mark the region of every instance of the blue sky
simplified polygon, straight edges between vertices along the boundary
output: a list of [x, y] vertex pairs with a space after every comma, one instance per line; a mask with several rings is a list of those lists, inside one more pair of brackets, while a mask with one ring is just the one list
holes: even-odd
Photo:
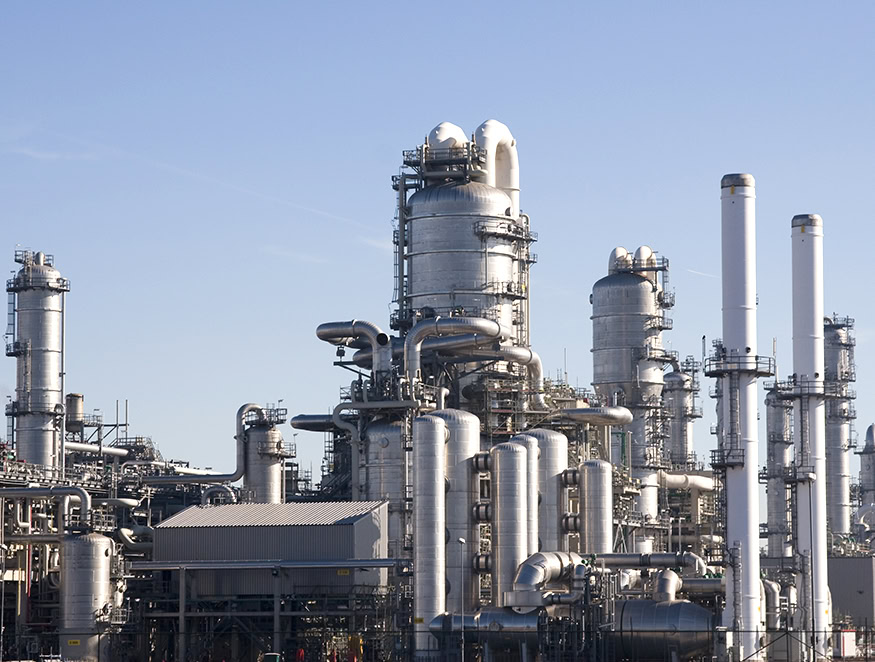
[[[151, 435], [166, 455], [225, 470], [233, 464], [233, 415], [240, 403], [284, 400], [292, 413], [326, 412], [349, 377], [330, 365], [335, 352], [314, 337], [319, 322], [360, 317], [388, 327], [392, 289], [391, 222], [395, 205], [389, 177], [398, 170], [401, 150], [413, 147], [440, 120], [455, 122], [469, 131], [491, 116], [508, 124], [519, 142], [523, 205], [540, 237], [532, 286], [532, 340], [551, 375], [562, 367], [565, 350], [570, 381], [586, 386], [591, 376], [589, 293], [614, 246], [650, 245], [670, 259], [677, 304], [667, 342], [682, 354], [701, 354], [701, 339], [720, 335], [719, 181], [724, 172], [752, 172], [758, 183], [760, 350], [767, 353], [776, 337], [782, 375], [790, 371], [790, 218], [797, 213], [819, 212], [825, 219], [826, 309], [857, 318], [858, 408], [861, 437], [872, 413], [875, 319], [870, 308], [868, 247], [874, 246], [872, 178], [875, 167], [875, 41], [871, 38], [875, 8], [871, 3], [692, 3], [454, 4], [157, 2], [139, 4], [7, 2], [0, 10], [0, 219], [8, 270], [17, 245], [52, 253], [73, 287], [68, 299], [68, 388], [86, 395], [86, 408], [113, 412], [116, 399], [129, 399], [133, 433]], [[304, 466], [320, 466], [322, 437], [302, 434], [297, 439]], [[706, 419], [697, 426], [696, 447], [702, 455], [714, 444], [707, 431], [714, 405], [705, 399]], [[14, 389], [14, 361], [0, 362], [0, 396]]]

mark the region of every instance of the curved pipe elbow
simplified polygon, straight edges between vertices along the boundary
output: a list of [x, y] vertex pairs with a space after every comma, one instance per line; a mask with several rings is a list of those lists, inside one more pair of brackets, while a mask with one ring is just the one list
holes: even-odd
[[230, 499], [231, 503], [236, 503], [236, 495], [233, 489], [229, 485], [221, 484], [213, 485], [203, 490], [201, 497], [201, 505], [209, 505], [210, 501], [210, 497], [214, 494], [223, 493], [227, 495]]
[[504, 124], [491, 118], [482, 123], [476, 130], [474, 134], [475, 143], [486, 150], [486, 183], [505, 192], [511, 200], [511, 217], [517, 219], [520, 213], [519, 196], [519, 160], [515, 140], [509, 128]]
[[348, 342], [362, 337], [367, 339], [371, 347], [372, 356], [378, 357], [374, 370], [381, 371], [388, 369], [390, 360], [388, 354], [383, 349], [390, 344], [390, 337], [375, 324], [355, 319], [348, 321], [322, 323], [317, 327], [316, 334], [319, 339], [334, 344], [348, 344]]
[[521, 564], [517, 570], [513, 582], [513, 591], [533, 591], [540, 590], [544, 585], [558, 580], [577, 564], [581, 562], [581, 558], [578, 554], [570, 552], [539, 552], [532, 555]]
[[421, 360], [422, 346], [425, 339], [432, 336], [471, 334], [490, 339], [506, 340], [512, 333], [496, 321], [480, 318], [471, 317], [443, 318], [438, 317], [433, 319], [423, 320], [414, 325], [407, 334], [404, 346], [404, 368], [405, 374], [410, 381], [418, 380], [421, 375]]
[[132, 551], [151, 551], [153, 547], [153, 542], [138, 542], [133, 539], [134, 532], [128, 528], [119, 528], [117, 531], [119, 538], [126, 548]]
[[664, 488], [675, 489], [689, 489], [709, 492], [714, 490], [714, 482], [712, 478], [705, 476], [669, 473], [659, 469], [657, 473], [660, 486]]

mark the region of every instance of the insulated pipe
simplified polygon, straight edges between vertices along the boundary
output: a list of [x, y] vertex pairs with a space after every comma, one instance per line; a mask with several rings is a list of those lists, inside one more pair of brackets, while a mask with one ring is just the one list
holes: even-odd
[[507, 340], [512, 333], [497, 322], [482, 318], [467, 317], [447, 318], [436, 318], [419, 321], [412, 327], [406, 336], [404, 350], [404, 369], [408, 380], [416, 380], [421, 378], [421, 355], [423, 342], [426, 337], [459, 334], [475, 334], [493, 339]]
[[290, 424], [293, 428], [302, 430], [322, 432], [327, 431], [335, 431], [337, 427], [331, 414], [300, 414], [295, 416], [290, 420]]
[[798, 390], [794, 421], [798, 488], [797, 493], [797, 551], [811, 558], [811, 596], [813, 611], [814, 648], [819, 655], [826, 655], [831, 622], [828, 592], [827, 567], [828, 542], [827, 535], [825, 416], [825, 402], [823, 396], [824, 366], [823, 317], [823, 221], [819, 215], [798, 215], [793, 217], [791, 224], [792, 251], [793, 323], [793, 366]]
[[49, 487], [17, 488], [4, 488], [0, 489], [0, 498], [23, 498], [46, 497], [51, 498], [56, 500], [68, 496], [74, 496], [80, 498], [80, 519], [83, 524], [87, 524], [90, 518], [90, 513], [92, 505], [92, 500], [90, 495], [84, 488], [73, 486], [53, 486]]
[[671, 473], [659, 470], [657, 476], [661, 487], [672, 489], [687, 489], [710, 492], [714, 490], [714, 482], [712, 478], [706, 476], [685, 474]]
[[476, 130], [474, 134], [475, 143], [486, 150], [486, 177], [484, 182], [489, 185], [500, 189], [506, 193], [510, 199], [512, 204], [510, 217], [517, 220], [520, 212], [519, 195], [520, 191], [519, 174], [519, 163], [515, 140], [508, 127], [499, 121], [491, 119], [482, 123]]
[[215, 474], [193, 475], [183, 477], [173, 476], [142, 476], [142, 483], [146, 485], [159, 484], [193, 484], [235, 482], [242, 478], [245, 472], [246, 456], [246, 438], [245, 419], [247, 414], [253, 411], [263, 412], [262, 407], [254, 403], [248, 403], [240, 407], [236, 415], [236, 429], [237, 467], [233, 473], [225, 474]]
[[391, 368], [391, 345], [389, 336], [373, 323], [359, 320], [351, 320], [342, 322], [330, 322], [321, 324], [317, 327], [316, 335], [321, 340], [335, 344], [344, 344], [343, 341], [361, 337], [365, 337], [370, 343], [373, 354], [378, 358], [373, 370], [380, 372]]
[[704, 576], [708, 571], [707, 565], [702, 557], [690, 552], [660, 553], [645, 554], [623, 553], [599, 554], [594, 555], [596, 567], [602, 565], [613, 568], [654, 568], [658, 567], [665, 568], [682, 567], [693, 568], [698, 576]]
[[182, 475], [210, 475], [209, 471], [202, 469], [181, 466], [171, 461], [139, 460], [128, 460], [121, 465], [121, 471], [130, 466], [147, 466], [151, 467], [162, 468], [167, 471], [172, 471], [177, 474]]
[[67, 441], [65, 444], [65, 451], [70, 451], [92, 453], [118, 457], [127, 457], [130, 452], [126, 449], [107, 446], [102, 446], [94, 444], [73, 442]]
[[[421, 352], [451, 352], [495, 343], [495, 338], [474, 334], [463, 334], [459, 335], [427, 338], [423, 342]], [[352, 357], [352, 362], [361, 367], [371, 367], [373, 352], [368, 348], [364, 348], [355, 352]], [[392, 338], [392, 358], [401, 358], [404, 354], [404, 343], [401, 339]]]
[[562, 473], [568, 468], [568, 438], [555, 430], [539, 429], [526, 430], [526, 434], [538, 440], [540, 455], [538, 464], [539, 470], [539, 485], [541, 496], [539, 505], [538, 526], [542, 549], [563, 552], [568, 551], [568, 538], [562, 525], [562, 519], [568, 508], [567, 491], [563, 483]]
[[580, 552], [586, 554], [607, 554], [613, 551], [613, 510], [612, 465], [604, 460], [589, 460], [581, 463], [578, 471], [579, 485], [579, 508], [578, 527]]
[[766, 610], [765, 614], [766, 622], [766, 629], [772, 631], [780, 629], [780, 601], [781, 587], [777, 582], [763, 579], [762, 582], [765, 592], [766, 602]]
[[527, 470], [527, 450], [523, 445], [506, 442], [494, 445], [490, 451], [492, 462], [491, 474], [492, 496], [492, 548], [491, 552], [492, 574], [492, 604], [498, 607], [505, 607], [505, 593], [512, 589], [513, 579], [520, 564], [528, 557], [527, 503], [528, 499]]
[[[730, 547], [740, 546], [740, 568], [727, 566], [727, 586], [739, 586], [741, 603], [736, 605], [736, 591], [728, 589], [722, 625], [740, 631], [740, 658], [759, 660], [760, 611], [759, 512], [757, 401], [757, 378], [754, 361], [757, 354], [756, 293], [755, 180], [750, 174], [728, 174], [721, 179], [723, 343], [729, 362], [741, 368], [722, 377], [724, 436], [722, 441], [725, 455], [734, 459], [726, 468], [726, 540]], [[730, 406], [736, 399], [730, 387], [737, 388], [737, 406]], [[739, 582], [736, 572], [742, 574]]]
[[210, 497], [214, 494], [223, 493], [229, 496], [232, 503], [236, 503], [236, 495], [234, 491], [230, 486], [222, 484], [217, 485], [213, 485], [203, 490], [201, 496], [201, 505], [210, 505]]
[[[446, 450], [446, 479], [448, 487], [445, 500], [446, 516], [446, 567], [448, 590], [446, 597], [446, 610], [451, 613], [472, 611], [479, 606], [479, 578], [474, 571], [472, 557], [480, 551], [480, 528], [473, 512], [480, 496], [480, 476], [474, 465], [474, 456], [480, 452], [480, 420], [473, 414], [457, 409], [446, 409], [433, 412], [429, 415], [444, 420], [449, 434]], [[457, 542], [460, 538], [465, 540], [464, 544]]]
[[[487, 349], [479, 348], [474, 351], [476, 359], [485, 358], [495, 358], [525, 366], [532, 391], [531, 396], [533, 406], [540, 411], [546, 411], [550, 409], [546, 401], [544, 391], [544, 380], [542, 363], [538, 354], [529, 348], [513, 346], [500, 346], [495, 349]], [[452, 352], [456, 355], [460, 352]]]
[[612, 406], [608, 407], [600, 407], [578, 408], [561, 409], [550, 416], [550, 418], [564, 418], [576, 422], [607, 426], [620, 426], [628, 424], [632, 422], [633, 418], [631, 411], [625, 407], [617, 406]]
[[447, 426], [443, 419], [433, 416], [419, 416], [413, 421], [413, 437], [414, 557], [414, 623], [416, 656], [427, 657], [429, 651], [436, 651], [438, 642], [429, 631], [429, 625], [434, 618], [446, 611], [446, 539], [445, 480]]
[[519, 566], [513, 580], [513, 591], [535, 591], [542, 590], [546, 585], [554, 583], [565, 575], [569, 574], [574, 567], [583, 561], [579, 554], [568, 552], [539, 552], [530, 556]]
[[676, 600], [676, 595], [682, 588], [683, 583], [680, 577], [671, 569], [663, 569], [660, 573], [657, 579], [655, 588], [652, 598], [655, 602], [665, 602]]
[[133, 539], [134, 533], [132, 529], [126, 528], [119, 528], [117, 531], [119, 538], [126, 548], [132, 551], [151, 551], [153, 547], [153, 542], [138, 542]]
[[510, 443], [517, 443], [525, 447], [527, 454], [527, 495], [526, 514], [528, 545], [528, 554], [534, 554], [539, 551], [539, 521], [538, 517], [539, 491], [539, 474], [538, 470], [539, 456], [539, 443], [537, 438], [527, 434], [518, 434], [510, 438]]

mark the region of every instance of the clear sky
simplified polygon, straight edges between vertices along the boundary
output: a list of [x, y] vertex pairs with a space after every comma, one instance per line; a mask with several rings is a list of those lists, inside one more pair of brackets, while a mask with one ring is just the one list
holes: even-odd
[[[781, 375], [790, 374], [790, 218], [797, 213], [819, 212], [825, 220], [826, 309], [857, 318], [859, 435], [875, 414], [868, 405], [875, 394], [875, 314], [870, 310], [875, 170], [875, 6], [871, 3], [541, 3], [333, 3], [251, 2], [55, 3], [5, 2], [0, 10], [0, 256], [11, 271], [16, 246], [51, 252], [73, 288], [68, 298], [68, 390], [85, 393], [87, 410], [98, 408], [111, 418], [116, 399], [129, 399], [133, 433], [151, 435], [165, 454], [227, 471], [233, 464], [233, 415], [241, 403], [283, 401], [293, 414], [327, 412], [349, 376], [331, 365], [335, 351], [314, 337], [321, 321], [357, 318], [388, 326], [392, 288], [391, 222], [395, 205], [389, 177], [399, 169], [401, 150], [413, 147], [440, 121], [456, 122], [470, 132], [487, 117], [508, 123], [519, 143], [523, 205], [540, 237], [532, 287], [532, 340], [551, 375], [562, 368], [565, 350], [570, 382], [587, 386], [591, 377], [589, 294], [613, 247], [648, 244], [670, 259], [677, 304], [666, 340], [682, 354], [701, 354], [701, 337], [720, 335], [719, 180], [727, 172], [752, 172], [758, 181], [759, 351], [769, 353], [776, 337]], [[320, 467], [322, 436], [300, 434], [297, 439], [304, 466]], [[697, 427], [696, 446], [702, 456], [712, 444], [713, 403], [705, 398], [706, 418]], [[14, 360], [0, 361], [0, 396], [14, 390]]]

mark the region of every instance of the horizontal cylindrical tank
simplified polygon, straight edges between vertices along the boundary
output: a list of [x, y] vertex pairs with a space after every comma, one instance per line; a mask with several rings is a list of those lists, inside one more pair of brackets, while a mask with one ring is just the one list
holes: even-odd
[[276, 426], [269, 423], [258, 422], [247, 428], [246, 469], [244, 476], [244, 488], [250, 492], [250, 501], [257, 503], [283, 503], [283, 463], [285, 457], [282, 434]]
[[[474, 466], [474, 456], [480, 452], [480, 420], [473, 414], [457, 409], [443, 409], [430, 414], [442, 419], [446, 424], [449, 435], [446, 450], [446, 470], [447, 490], [445, 499], [447, 539], [446, 566], [448, 590], [446, 598], [446, 610], [452, 612], [470, 611], [479, 606], [479, 577], [474, 571], [472, 559], [480, 550], [480, 525], [474, 518], [474, 509], [480, 499], [480, 482], [479, 473]], [[460, 538], [466, 542], [459, 543]]]
[[61, 595], [60, 646], [63, 659], [91, 662], [110, 659], [108, 653], [108, 638], [102, 641], [100, 635], [101, 625], [109, 614], [113, 599], [113, 588], [110, 582], [110, 572], [113, 549], [113, 541], [104, 535], [92, 534], [65, 537], [62, 542], [60, 558], [61, 572]]
[[404, 484], [404, 464], [407, 455], [402, 448], [402, 429], [400, 423], [392, 423], [381, 422], [369, 425], [365, 434], [366, 444], [364, 475], [361, 481], [363, 499], [368, 500], [388, 500], [388, 541], [390, 553], [401, 554], [404, 536], [403, 521], [405, 503]]
[[526, 434], [537, 439], [540, 452], [538, 463], [540, 499], [538, 520], [540, 548], [549, 551], [568, 551], [568, 538], [562, 525], [562, 520], [568, 509], [567, 489], [563, 483], [562, 474], [568, 467], [568, 438], [563, 434], [550, 429], [540, 429], [527, 430]]
[[513, 300], [520, 296], [517, 259], [517, 242], [524, 229], [508, 214], [512, 204], [509, 197], [497, 188], [476, 182], [430, 185], [410, 197], [407, 221], [408, 245], [408, 299], [413, 310], [431, 309], [437, 314], [447, 316], [462, 308], [467, 315], [493, 319], [510, 328], [513, 323]]
[[661, 662], [672, 659], [687, 660], [710, 653], [713, 643], [714, 617], [709, 610], [687, 601], [676, 601], [656, 602], [649, 600], [625, 600], [616, 602], [615, 629], [610, 635], [614, 640], [616, 651], [615, 659]]
[[579, 468], [579, 513], [578, 522], [580, 541], [580, 554], [601, 554], [613, 552], [613, 512], [612, 465], [604, 460], [589, 460], [582, 463]]
[[505, 604], [505, 592], [512, 590], [513, 579], [520, 564], [528, 558], [528, 527], [527, 522], [528, 486], [527, 482], [528, 469], [526, 448], [520, 444], [506, 442], [494, 445], [490, 452], [492, 460], [491, 479], [492, 497], [492, 593], [493, 605], [502, 608]]

